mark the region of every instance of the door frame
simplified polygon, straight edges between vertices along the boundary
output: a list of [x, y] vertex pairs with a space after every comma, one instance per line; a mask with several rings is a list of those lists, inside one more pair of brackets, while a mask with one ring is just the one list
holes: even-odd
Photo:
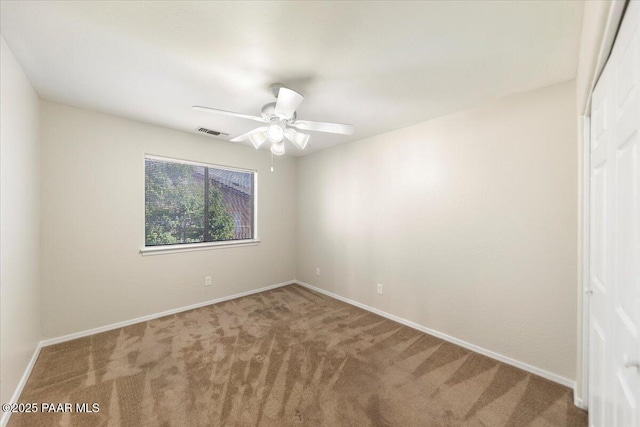
[[582, 148], [583, 152], [582, 165], [582, 187], [583, 191], [581, 208], [582, 212], [582, 278], [580, 286], [581, 300], [581, 318], [582, 322], [581, 333], [581, 361], [582, 359], [580, 390], [574, 390], [574, 401], [575, 405], [583, 409], [588, 409], [589, 395], [589, 348], [590, 304], [590, 300], [588, 292], [590, 288], [590, 185], [591, 125], [591, 106], [589, 106], [588, 115], [581, 116], [582, 134]]

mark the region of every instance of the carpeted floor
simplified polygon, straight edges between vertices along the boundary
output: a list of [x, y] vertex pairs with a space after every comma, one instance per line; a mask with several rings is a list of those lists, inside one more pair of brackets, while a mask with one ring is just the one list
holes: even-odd
[[21, 396], [20, 402], [78, 403], [99, 403], [98, 413], [60, 413], [12, 414], [9, 426], [50, 426], [57, 425], [108, 426], [275, 426], [298, 425], [357, 426], [585, 426], [587, 414], [572, 404], [572, 391], [565, 387], [320, 294], [292, 285], [44, 348]]

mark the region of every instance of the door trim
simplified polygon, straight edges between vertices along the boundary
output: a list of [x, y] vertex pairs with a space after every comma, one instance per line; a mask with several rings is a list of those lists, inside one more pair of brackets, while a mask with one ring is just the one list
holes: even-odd
[[580, 389], [574, 389], [574, 404], [583, 409], [588, 409], [589, 359], [589, 328], [590, 324], [589, 320], [590, 314], [589, 296], [587, 292], [590, 286], [590, 231], [590, 169], [591, 115], [585, 115], [580, 118], [582, 126], [583, 143], [582, 146], [583, 153], [582, 164], [582, 183], [583, 193], [581, 211], [582, 209], [582, 278], [579, 290], [579, 301], [581, 301], [581, 348], [577, 350], [581, 353], [581, 373]]

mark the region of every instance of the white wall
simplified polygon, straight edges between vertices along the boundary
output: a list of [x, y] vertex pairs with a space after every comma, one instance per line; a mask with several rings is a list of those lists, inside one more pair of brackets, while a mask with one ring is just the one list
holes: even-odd
[[[575, 112], [577, 104], [574, 80], [502, 100], [494, 104], [454, 114], [300, 158], [298, 164], [297, 278], [303, 281], [571, 380], [575, 379], [576, 355], [576, 285], [577, 173]], [[385, 295], [376, 295], [375, 283], [384, 283]], [[315, 276], [315, 267], [321, 268], [321, 276]]]
[[[270, 156], [268, 152], [200, 136], [43, 101], [41, 108], [42, 176], [42, 262], [43, 286], [42, 309], [44, 338], [50, 338], [102, 326], [295, 279], [295, 160], [288, 157], [276, 158], [276, 172], [269, 172]], [[261, 243], [257, 246], [223, 248], [196, 252], [143, 256], [139, 252], [144, 242], [144, 172], [143, 161], [144, 153], [203, 162], [258, 170], [258, 227]], [[213, 286], [204, 288], [204, 276], [212, 276]]]
[[0, 190], [0, 363], [1, 372], [0, 403], [9, 402], [40, 340], [40, 208], [39, 195], [40, 157], [38, 143], [38, 126], [39, 100], [3, 37], [0, 37]]

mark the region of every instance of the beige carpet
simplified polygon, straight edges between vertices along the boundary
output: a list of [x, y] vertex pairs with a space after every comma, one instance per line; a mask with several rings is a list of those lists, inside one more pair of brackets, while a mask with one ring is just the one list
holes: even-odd
[[361, 426], [581, 426], [586, 425], [586, 414], [572, 405], [572, 393], [568, 388], [309, 290], [293, 285], [44, 348], [19, 401], [59, 403], [99, 403], [100, 412], [89, 414], [63, 413], [13, 414], [9, 426], [85, 425], [90, 426], [272, 426], [295, 425]]

